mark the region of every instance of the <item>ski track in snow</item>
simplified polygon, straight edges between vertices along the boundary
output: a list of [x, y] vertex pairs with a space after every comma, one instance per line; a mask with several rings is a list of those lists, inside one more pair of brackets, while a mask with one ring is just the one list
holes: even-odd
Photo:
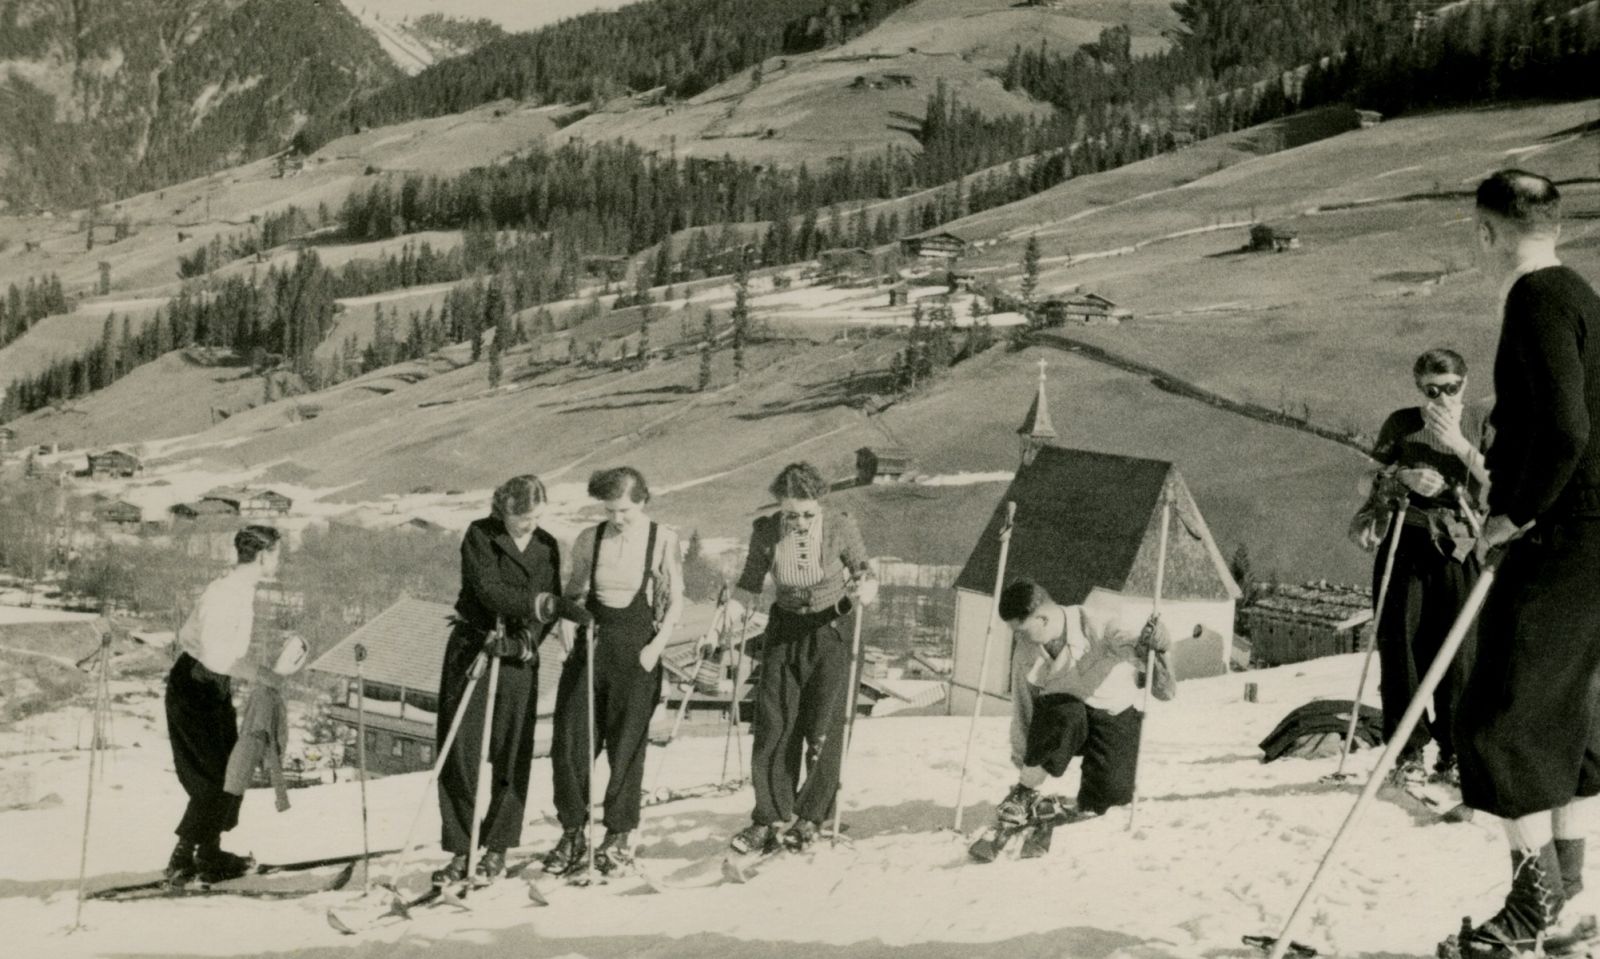
[[[1290, 709], [1316, 697], [1348, 698], [1361, 663], [1354, 655], [1266, 671], [1187, 682], [1172, 703], [1157, 703], [1149, 721], [1138, 826], [1129, 833], [1127, 809], [1059, 830], [1046, 858], [968, 865], [962, 840], [949, 830], [968, 720], [960, 717], [866, 719], [857, 725], [845, 783], [844, 813], [855, 847], [821, 852], [812, 863], [777, 859], [752, 883], [634, 896], [626, 883], [583, 891], [544, 881], [552, 906], [532, 907], [517, 883], [502, 883], [467, 913], [445, 908], [420, 910], [415, 920], [341, 938], [323, 920], [329, 907], [360, 915], [375, 907], [355, 889], [286, 901], [207, 899], [85, 904], [83, 930], [72, 932], [88, 753], [73, 750], [74, 735], [87, 716], [81, 703], [27, 721], [27, 730], [0, 731], [0, 752], [24, 739], [33, 751], [0, 758], [0, 776], [32, 776], [34, 794], [64, 797], [48, 808], [0, 812], [0, 923], [13, 956], [275, 955], [334, 956], [723, 957], [1067, 957], [1071, 959], [1211, 959], [1251, 955], [1238, 942], [1242, 933], [1275, 933], [1357, 794], [1357, 786], [1321, 784], [1334, 759], [1258, 763], [1257, 744]], [[1369, 809], [1314, 904], [1302, 939], [1345, 954], [1425, 955], [1468, 914], [1482, 917], [1497, 906], [1507, 879], [1503, 841], [1491, 824], [1421, 825], [1397, 805], [1381, 801]], [[88, 864], [90, 889], [152, 872], [164, 863], [183, 801], [165, 739], [159, 681], [114, 681], [114, 691], [154, 693], [119, 704], [104, 778], [96, 783]], [[291, 791], [292, 810], [275, 814], [270, 790], [252, 790], [226, 846], [273, 862], [350, 852], [361, 847], [358, 785], [342, 776], [338, 784]], [[718, 851], [748, 817], [751, 796], [745, 792], [645, 808], [641, 859], [658, 878]], [[985, 717], [966, 788], [968, 829], [982, 828], [1010, 783], [1006, 717]], [[720, 778], [723, 737], [710, 727], [650, 753], [647, 784], [666, 759], [659, 785], [684, 788]], [[425, 784], [424, 773], [370, 780], [371, 847], [397, 847]], [[552, 844], [550, 766], [536, 759], [523, 852], [536, 853]], [[412, 884], [444, 858], [435, 848], [419, 854], [407, 876]], [[430, 792], [419, 834], [431, 842], [438, 828]], [[1244, 680], [1260, 683], [1260, 704], [1242, 702]], [[1074, 794], [1077, 767], [1048, 790]], [[1353, 755], [1349, 768], [1363, 774], [1378, 755]]]

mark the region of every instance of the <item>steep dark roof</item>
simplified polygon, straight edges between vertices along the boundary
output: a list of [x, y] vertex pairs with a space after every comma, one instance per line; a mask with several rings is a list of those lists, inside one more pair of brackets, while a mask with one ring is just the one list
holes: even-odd
[[449, 621], [454, 612], [452, 606], [402, 596], [399, 600], [329, 649], [310, 665], [311, 669], [351, 678], [357, 674], [353, 647], [358, 643], [366, 646], [368, 655], [362, 669], [367, 680], [424, 691], [438, 690], [444, 648], [450, 632]]
[[1095, 587], [1148, 596], [1154, 588], [1163, 489], [1171, 494], [1174, 504], [1163, 583], [1163, 596], [1172, 599], [1231, 599], [1239, 593], [1181, 477], [1169, 462], [1045, 446], [1032, 463], [1022, 468], [994, 511], [956, 582], [956, 587], [991, 596], [994, 587], [1005, 501], [1015, 501], [1017, 512], [1006, 572], [1007, 583], [1026, 576], [1038, 582], [1060, 603], [1081, 603]]

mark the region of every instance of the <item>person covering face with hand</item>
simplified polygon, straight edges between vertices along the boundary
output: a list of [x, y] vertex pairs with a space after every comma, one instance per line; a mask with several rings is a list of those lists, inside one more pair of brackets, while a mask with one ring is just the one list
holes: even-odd
[[[1432, 349], [1417, 357], [1411, 373], [1420, 405], [1398, 408], [1383, 423], [1372, 456], [1382, 465], [1358, 543], [1375, 553], [1371, 576], [1373, 596], [1384, 596], [1384, 609], [1377, 611], [1377, 643], [1385, 736], [1390, 738], [1479, 574], [1480, 562], [1475, 553], [1478, 506], [1488, 486], [1483, 450], [1491, 439], [1488, 403], [1467, 404], [1467, 363], [1450, 349]], [[1470, 632], [1433, 695], [1433, 718], [1416, 726], [1393, 773], [1397, 783], [1419, 783], [1430, 778], [1453, 785], [1457, 781], [1455, 740], [1452, 731], [1456, 707], [1472, 661], [1476, 638]], [[1397, 513], [1403, 517], [1387, 591], [1382, 588], [1389, 552], [1385, 545]], [[1432, 774], [1424, 766], [1424, 751], [1431, 738], [1439, 747]]]

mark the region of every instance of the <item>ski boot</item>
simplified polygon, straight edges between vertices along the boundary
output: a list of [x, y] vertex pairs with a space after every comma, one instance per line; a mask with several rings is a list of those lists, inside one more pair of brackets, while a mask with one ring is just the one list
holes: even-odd
[[450, 861], [444, 866], [432, 872], [431, 877], [431, 883], [436, 889], [459, 884], [466, 879], [468, 864], [468, 856], [464, 853], [453, 854]]
[[1441, 757], [1435, 766], [1427, 781], [1431, 784], [1440, 785], [1459, 790], [1460, 786], [1460, 775], [1455, 759], [1451, 757]]
[[815, 843], [820, 833], [820, 826], [816, 823], [809, 820], [800, 819], [782, 835], [782, 843], [784, 848], [793, 852], [804, 852]]
[[1038, 798], [1033, 806], [1033, 819], [1027, 830], [1018, 856], [1024, 859], [1035, 858], [1046, 854], [1050, 849], [1054, 829], [1058, 826], [1073, 823], [1093, 816], [1093, 814], [1079, 810], [1075, 803], [1060, 795], [1048, 795]]
[[211, 884], [238, 878], [246, 874], [253, 867], [255, 860], [250, 857], [237, 855], [220, 849], [220, 838], [212, 838], [197, 845], [194, 855], [197, 876], [202, 883]]
[[198, 872], [195, 860], [195, 843], [180, 839], [173, 849], [162, 878], [169, 888], [179, 888], [196, 878]]
[[1426, 784], [1428, 778], [1424, 764], [1420, 755], [1410, 754], [1401, 758], [1389, 775], [1387, 784], [1408, 791]]
[[481, 853], [477, 863], [473, 881], [474, 885], [479, 887], [486, 886], [503, 875], [505, 871], [505, 851], [500, 849], [485, 849]]
[[542, 859], [542, 869], [546, 874], [561, 875], [571, 871], [584, 861], [587, 851], [587, 846], [584, 829], [580, 827], [564, 829], [556, 847]]
[[608, 831], [605, 837], [595, 853], [596, 870], [603, 876], [610, 876], [624, 871], [633, 864], [634, 859], [631, 846], [629, 831]]
[[1028, 829], [1034, 818], [1034, 807], [1040, 795], [1037, 791], [1018, 782], [996, 808], [994, 824], [980, 838], [970, 845], [968, 851], [970, 858], [979, 863], [992, 863], [1016, 835]]
[[1549, 954], [1547, 938], [1555, 925], [1564, 904], [1563, 887], [1554, 842], [1537, 851], [1514, 850], [1512, 854], [1513, 870], [1512, 886], [1500, 911], [1482, 925], [1473, 928], [1469, 918], [1464, 918], [1460, 932], [1440, 945], [1437, 951], [1438, 959], [1514, 959], [1525, 956]]
[[730, 840], [729, 845], [734, 852], [743, 855], [754, 853], [766, 853], [774, 851], [780, 846], [780, 832], [770, 825], [753, 823], [735, 834]]

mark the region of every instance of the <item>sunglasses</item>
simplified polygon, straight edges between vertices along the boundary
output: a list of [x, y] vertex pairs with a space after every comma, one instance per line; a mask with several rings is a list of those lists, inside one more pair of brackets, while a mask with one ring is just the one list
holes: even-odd
[[1457, 380], [1451, 382], [1432, 384], [1424, 384], [1420, 388], [1429, 399], [1436, 399], [1442, 396], [1456, 396], [1463, 387], [1463, 381]]

